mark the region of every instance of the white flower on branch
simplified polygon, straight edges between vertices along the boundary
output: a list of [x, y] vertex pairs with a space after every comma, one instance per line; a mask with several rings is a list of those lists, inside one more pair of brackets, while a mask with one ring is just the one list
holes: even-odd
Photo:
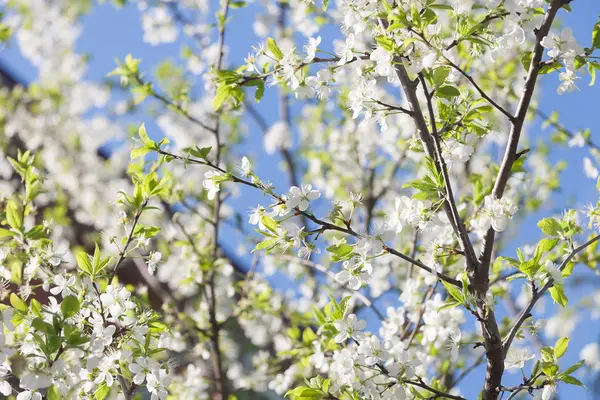
[[499, 199], [494, 198], [492, 195], [487, 195], [484, 200], [484, 206], [482, 210], [477, 224], [481, 230], [485, 231], [491, 227], [497, 232], [501, 232], [505, 230], [508, 224], [508, 220], [511, 219], [518, 209], [510, 200], [505, 198]]
[[449, 169], [459, 167], [465, 163], [469, 160], [474, 151], [472, 146], [460, 143], [455, 139], [451, 138], [444, 141], [442, 156], [447, 164]]
[[207, 196], [209, 200], [213, 200], [218, 192], [220, 191], [220, 181], [214, 178], [222, 177], [221, 173], [216, 171], [210, 170], [205, 173], [204, 176], [205, 178], [203, 182], [203, 186], [208, 192]]
[[285, 203], [287, 208], [292, 209], [297, 208], [301, 211], [306, 211], [310, 203], [310, 201], [314, 201], [320, 197], [320, 193], [317, 189], [312, 189], [312, 185], [308, 184], [309, 185], [301, 185], [301, 187], [292, 186], [288, 192], [285, 197]]
[[304, 46], [304, 50], [307, 54], [304, 60], [304, 62], [310, 62], [315, 58], [315, 54], [317, 50], [318, 46], [321, 42], [321, 37], [319, 36], [316, 38], [309, 38], [307, 44]]
[[561, 285], [564, 283], [564, 279], [562, 275], [562, 272], [556, 267], [554, 263], [548, 260], [545, 264], [544, 266], [548, 274], [548, 277], [552, 279], [556, 285]]
[[526, 362], [536, 357], [528, 349], [524, 348], [511, 347], [507, 353], [505, 361], [505, 369], [511, 369], [516, 368], [520, 369], [523, 368]]
[[252, 172], [252, 166], [248, 158], [244, 156], [241, 161], [241, 162], [238, 166], [238, 171], [243, 175], [241, 176], [248, 177]]
[[365, 335], [361, 332], [366, 326], [366, 321], [362, 320], [358, 320], [355, 314], [350, 314], [344, 319], [338, 320], [334, 322], [334, 326], [339, 332], [334, 339], [336, 343], [341, 343], [345, 342], [349, 338], [353, 338], [358, 340], [362, 339]]
[[156, 251], [152, 252], [151, 252], [147, 260], [147, 264], [148, 270], [150, 274], [154, 274], [158, 265], [162, 258], [162, 256], [161, 252]]

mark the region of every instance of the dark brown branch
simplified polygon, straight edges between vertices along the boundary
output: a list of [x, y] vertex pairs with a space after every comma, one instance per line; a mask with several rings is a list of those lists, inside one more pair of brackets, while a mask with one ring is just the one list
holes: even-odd
[[442, 155], [441, 140], [437, 128], [435, 115], [431, 96], [428, 91], [426, 82], [423, 75], [419, 73], [419, 76], [424, 94], [426, 98], [430, 121], [435, 152], [437, 157], [438, 165], [443, 177], [446, 191], [446, 201], [449, 206], [456, 228], [456, 233], [460, 241], [462, 249], [465, 253], [467, 261], [468, 269], [474, 270], [476, 267], [476, 255], [466, 229], [458, 211], [455, 201], [447, 166]]
[[[513, 164], [517, 159], [519, 140], [535, 88], [544, 49], [541, 43], [542, 39], [548, 35], [551, 26], [558, 11], [567, 0], [552, 0], [540, 29], [536, 31], [535, 44], [527, 78], [517, 109], [516, 115], [511, 119], [512, 125], [507, 146], [499, 172], [491, 195], [498, 199], [502, 198]], [[482, 326], [487, 358], [486, 378], [482, 394], [483, 400], [494, 400], [498, 398], [497, 388], [501, 385], [502, 376], [504, 371], [505, 346], [503, 346], [493, 310], [488, 310], [487, 315], [481, 315], [484, 319]], [[493, 253], [495, 232], [491, 226], [484, 237], [479, 263], [475, 276], [476, 291], [479, 302], [485, 307], [484, 297], [489, 285], [489, 273], [491, 258]]]
[[466, 398], [459, 396], [452, 395], [448, 393], [443, 392], [433, 388], [425, 383], [420, 377], [418, 380], [403, 380], [404, 383], [419, 387], [427, 390], [432, 393], [436, 394], [436, 397], [440, 397], [457, 400], [466, 400]]

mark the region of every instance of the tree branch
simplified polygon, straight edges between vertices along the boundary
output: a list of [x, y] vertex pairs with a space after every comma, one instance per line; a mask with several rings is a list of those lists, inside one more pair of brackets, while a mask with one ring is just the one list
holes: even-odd
[[439, 134], [437, 130], [436, 121], [431, 95], [428, 91], [426, 82], [422, 73], [418, 75], [421, 82], [422, 88], [426, 99], [435, 150], [437, 156], [439, 169], [441, 170], [445, 185], [446, 193], [446, 202], [448, 203], [456, 228], [456, 233], [459, 238], [461, 245], [467, 259], [468, 268], [474, 271], [476, 267], [476, 255], [464, 224], [459, 214], [457, 206], [454, 197], [447, 166], [442, 154], [441, 144]]
[[[550, 278], [547, 283], [536, 293], [525, 308], [521, 312], [518, 319], [509, 332], [505, 340], [504, 339], [503, 350], [505, 356], [507, 353], [515, 337], [523, 323], [531, 316], [531, 312], [534, 306], [537, 302], [545, 293], [549, 288], [553, 286], [554, 280]], [[572, 259], [576, 255], [587, 247], [600, 239], [600, 235], [597, 235], [582, 245], [572, 250], [571, 252], [561, 264], [558, 270], [562, 271]]]
[[[565, 0], [552, 0], [540, 29], [536, 31], [536, 36], [532, 59], [521, 98], [518, 105], [515, 117], [511, 120], [512, 124], [508, 142], [503, 159], [492, 193], [494, 197], [498, 199], [502, 197], [508, 181], [513, 163], [517, 160], [517, 148], [524, 123], [534, 91], [544, 50], [541, 41], [548, 33], [555, 17]], [[486, 378], [482, 395], [483, 400], [494, 400], [498, 398], [499, 393], [497, 389], [501, 384], [502, 377], [504, 370], [505, 346], [503, 345], [495, 318], [493, 310], [488, 310], [488, 316], [483, 312], [482, 332], [484, 337], [487, 359]], [[479, 302], [484, 308], [480, 311], [485, 311], [485, 295], [489, 286], [489, 269], [494, 246], [495, 231], [491, 226], [484, 237], [477, 270], [475, 276], [475, 288]]]
[[[532, 107], [533, 112], [541, 118], [547, 121], [551, 125], [559, 131], [565, 135], [570, 138], [574, 138], [576, 135], [574, 132], [568, 129], [558, 122], [551, 119], [551, 117], [542, 111], [538, 108]], [[584, 138], [586, 143], [589, 147], [600, 151], [600, 147], [595, 143], [589, 138]]]
[[423, 388], [436, 395], [436, 397], [442, 397], [450, 399], [459, 400], [466, 400], [466, 398], [459, 396], [452, 395], [448, 393], [443, 392], [433, 388], [425, 383], [421, 378], [418, 378], [418, 381], [409, 380], [405, 380], [403, 381], [404, 383]]
[[483, 90], [470, 75], [446, 57], [444, 57], [449, 65], [455, 69], [468, 80], [479, 94], [483, 98], [495, 108], [507, 117], [510, 121], [514, 121], [514, 116], [499, 104], [486, 94]]
[[[524, 123], [532, 98], [539, 73], [540, 65], [544, 50], [541, 44], [542, 39], [547, 36], [557, 13], [560, 8], [566, 2], [563, 0], [552, 0], [540, 29], [536, 31], [536, 38], [532, 58], [522, 94], [518, 105], [517, 110], [509, 135], [509, 139], [501, 165], [492, 193], [493, 196], [498, 199], [502, 198], [508, 181], [513, 163], [517, 160], [517, 150], [520, 137]], [[495, 232], [491, 227], [484, 236], [482, 251], [480, 255], [479, 260], [483, 273], [487, 274], [489, 270], [489, 266], [492, 253]]]
[[[229, 176], [232, 182], [239, 183], [264, 191], [264, 189], [257, 184], [238, 177], [230, 173], [207, 160], [200, 160], [189, 157], [184, 157], [173, 154], [160, 149], [156, 151], [163, 155], [189, 163], [208, 166]], [[436, 275], [441, 279], [462, 289], [462, 282], [435, 271], [421, 262], [394, 249], [388, 246], [384, 246], [384, 249], [390, 253], [432, 274]], [[295, 208], [295, 212], [306, 217], [313, 222], [321, 226], [320, 231], [331, 230], [341, 232], [357, 238], [362, 237], [350, 227], [342, 227], [326, 221], [324, 221], [309, 213]], [[281, 204], [285, 202], [283, 198], [271, 192], [267, 193]]]

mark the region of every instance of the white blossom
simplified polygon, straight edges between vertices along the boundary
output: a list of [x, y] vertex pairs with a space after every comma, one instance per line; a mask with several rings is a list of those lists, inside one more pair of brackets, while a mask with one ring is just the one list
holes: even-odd
[[524, 348], [511, 347], [508, 351], [504, 362], [505, 366], [505, 369], [509, 369], [518, 368], [520, 369], [524, 367], [525, 363], [535, 357], [528, 349]]
[[363, 320], [358, 320], [355, 314], [350, 314], [344, 319], [338, 320], [333, 323], [335, 327], [339, 332], [334, 339], [336, 343], [341, 343], [345, 342], [348, 338], [361, 339], [363, 336], [362, 330], [366, 328], [366, 322]]

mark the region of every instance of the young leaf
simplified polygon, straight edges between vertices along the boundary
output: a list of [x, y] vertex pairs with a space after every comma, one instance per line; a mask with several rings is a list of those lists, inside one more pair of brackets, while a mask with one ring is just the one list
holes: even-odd
[[88, 255], [84, 252], [79, 252], [76, 256], [77, 263], [79, 268], [84, 272], [90, 275], [92, 274], [92, 265]]
[[138, 134], [143, 144], [147, 146], [147, 145], [155, 143], [149, 138], [149, 137], [146, 130], [145, 125], [143, 122], [138, 129]]
[[80, 305], [79, 301], [76, 297], [71, 295], [64, 298], [62, 302], [60, 307], [62, 313], [65, 318], [69, 318], [75, 315], [80, 309]]
[[562, 357], [565, 353], [568, 347], [569, 343], [569, 337], [564, 337], [566, 338], [562, 338], [558, 339], [554, 347], [554, 355], [557, 359]]
[[436, 94], [440, 97], [450, 100], [455, 97], [459, 96], [460, 92], [457, 88], [453, 86], [446, 85], [440, 87], [436, 90]]
[[554, 301], [559, 304], [563, 307], [566, 307], [568, 300], [567, 296], [565, 294], [564, 289], [563, 287], [559, 285], [555, 285], [549, 289], [551, 295]]
[[131, 161], [132, 161], [139, 157], [143, 157], [148, 153], [152, 151], [150, 148], [144, 147], [139, 147], [131, 150], [130, 155], [130, 157]]
[[585, 361], [583, 360], [582, 360], [577, 363], [566, 369], [561, 375], [568, 375], [574, 372], [579, 369], [583, 365]]
[[586, 386], [580, 381], [572, 376], [568, 375], [564, 375], [566, 376], [562, 376], [558, 379], [568, 384], [584, 387]]
[[275, 246], [277, 244], [278, 240], [277, 238], [267, 238], [256, 245], [254, 249], [250, 252], [255, 253], [253, 252], [257, 251], [265, 249], [269, 250]]
[[262, 224], [269, 230], [274, 233], [277, 233], [278, 226], [279, 226], [277, 222], [272, 218], [266, 215], [262, 215], [261, 220]]
[[274, 57], [275, 59], [279, 61], [283, 58], [283, 54], [281, 50], [275, 41], [275, 40], [269, 37], [266, 41], [267, 47]]
[[464, 299], [461, 291], [455, 286], [451, 284], [444, 281], [442, 281], [442, 283], [446, 289], [449, 295], [453, 298], [458, 302], [462, 304], [465, 300]]
[[13, 199], [8, 201], [6, 208], [6, 218], [9, 225], [14, 229], [20, 231], [23, 223], [23, 216], [21, 208]]
[[542, 231], [545, 234], [549, 236], [557, 236], [562, 230], [561, 224], [557, 220], [553, 218], [544, 218], [538, 222], [538, 226]]
[[24, 301], [16, 294], [11, 292], [10, 297], [10, 304], [17, 310], [25, 314], [28, 313], [28, 307]]

